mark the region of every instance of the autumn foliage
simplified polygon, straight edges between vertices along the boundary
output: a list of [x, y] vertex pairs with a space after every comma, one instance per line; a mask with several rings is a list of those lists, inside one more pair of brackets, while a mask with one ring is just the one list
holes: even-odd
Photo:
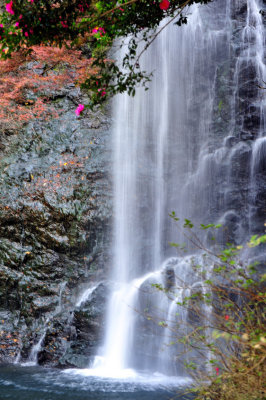
[[31, 55], [26, 56], [21, 52], [14, 53], [12, 58], [4, 61], [0, 61], [0, 117], [1, 125], [4, 130], [20, 128], [33, 119], [41, 119], [45, 120], [58, 117], [60, 113], [60, 109], [53, 109], [50, 104], [47, 106], [51, 96], [51, 92], [60, 92], [61, 89], [72, 83], [78, 84], [96, 71], [91, 66], [91, 60], [84, 58], [79, 50], [70, 50], [65, 47], [60, 49], [56, 47], [34, 46]]
[[[56, 45], [61, 46], [67, 44], [75, 46], [80, 39], [88, 37], [95, 40], [90, 40], [90, 47], [92, 54], [92, 65], [100, 71], [97, 77], [90, 77], [84, 80], [83, 88], [88, 90], [90, 97], [89, 107], [102, 103], [110, 96], [117, 93], [125, 92], [134, 96], [136, 86], [146, 86], [152, 72], [141, 70], [140, 58], [143, 52], [143, 47], [138, 51], [139, 42], [143, 42], [146, 50], [157, 36], [156, 29], [162, 30], [171, 22], [179, 26], [187, 23], [187, 16], [189, 12], [189, 6], [198, 3], [206, 4], [211, 0], [112, 0], [108, 1], [102, 0], [62, 0], [58, 1], [50, 0], [13, 0], [6, 4], [6, 10], [0, 17], [0, 58], [5, 58], [13, 57], [15, 52], [20, 50], [27, 51], [38, 45]], [[122, 41], [126, 36], [131, 38], [125, 45], [125, 54], [122, 63], [115, 59], [106, 61], [110, 47], [116, 38]], [[160, 23], [168, 16], [167, 22]]]

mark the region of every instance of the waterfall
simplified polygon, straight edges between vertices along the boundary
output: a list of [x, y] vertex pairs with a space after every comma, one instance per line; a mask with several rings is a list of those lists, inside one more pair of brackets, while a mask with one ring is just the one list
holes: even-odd
[[[265, 81], [265, 66], [263, 62], [264, 40], [264, 30], [259, 0], [249, 0], [242, 2], [235, 0], [217, 0], [206, 6], [194, 6], [186, 26], [178, 27], [170, 26], [162, 32], [140, 61], [141, 68], [155, 72], [148, 92], [138, 88], [134, 99], [120, 94], [114, 101], [114, 171], [114, 256], [112, 276], [114, 290], [110, 299], [107, 318], [105, 342], [91, 369], [91, 373], [108, 376], [134, 376], [136, 370], [184, 375], [183, 367], [170, 357], [178, 346], [169, 351], [168, 340], [175, 329], [184, 329], [188, 314], [183, 310], [178, 312], [177, 300], [202, 284], [191, 268], [193, 257], [198, 257], [198, 263], [203, 263], [200, 254], [193, 255], [195, 249], [190, 248], [191, 254], [184, 257], [178, 256], [168, 243], [183, 240], [167, 215], [174, 209], [178, 217], [191, 219], [195, 224], [215, 222], [222, 222], [226, 228], [219, 239], [221, 243], [229, 239], [241, 244], [248, 236], [256, 194], [248, 182], [265, 167], [265, 100], [261, 99], [265, 92], [257, 87]], [[169, 297], [153, 286], [175, 288]], [[257, 223], [258, 230], [262, 229], [261, 219]]]
[[[47, 317], [41, 329], [41, 334], [39, 335], [39, 339], [33, 345], [31, 348], [27, 361], [21, 364], [21, 365], [26, 366], [31, 366], [38, 365], [38, 355], [39, 353], [42, 349], [49, 326], [51, 319], [62, 311], [62, 297], [66, 287], [67, 283], [65, 280], [64, 282], [60, 283], [59, 288], [58, 304], [54, 311], [53, 311], [49, 317]], [[21, 355], [20, 351], [16, 358], [15, 363], [19, 363], [21, 356]]]
[[27, 361], [21, 365], [28, 366], [33, 366], [38, 364], [38, 354], [41, 350], [42, 348], [43, 342], [45, 338], [48, 327], [48, 326], [50, 319], [51, 318], [47, 318], [45, 322], [43, 327], [43, 331], [40, 336], [38, 340], [32, 347]]
[[76, 308], [80, 307], [83, 304], [90, 299], [91, 296], [98, 286], [98, 283], [97, 285], [87, 288], [80, 296], [77, 301], [75, 305]]

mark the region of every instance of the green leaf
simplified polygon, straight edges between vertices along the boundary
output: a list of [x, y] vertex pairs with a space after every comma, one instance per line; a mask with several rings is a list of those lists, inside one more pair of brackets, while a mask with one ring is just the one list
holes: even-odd
[[168, 326], [166, 322], [165, 321], [161, 321], [157, 324], [162, 327], [167, 327]]
[[266, 243], [266, 235], [263, 235], [259, 237], [258, 235], [253, 235], [248, 243], [248, 246], [251, 247], [255, 247], [261, 244]]
[[185, 222], [183, 226], [184, 228], [188, 227], [189, 228], [193, 228], [194, 225], [192, 224], [190, 220], [186, 219], [184, 219]]
[[200, 224], [200, 227], [204, 230], [208, 229], [215, 226], [214, 224], [207, 224], [209, 225]]
[[180, 245], [178, 243], [170, 242], [169, 241], [169, 245], [172, 247], [180, 247]]

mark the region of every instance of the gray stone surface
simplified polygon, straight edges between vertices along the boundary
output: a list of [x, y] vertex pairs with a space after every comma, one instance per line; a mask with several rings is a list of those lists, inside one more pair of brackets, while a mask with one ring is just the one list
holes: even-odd
[[[87, 102], [86, 96], [72, 84], [62, 88], [60, 93], [46, 92], [51, 106], [65, 110], [57, 119], [43, 120], [34, 120], [18, 132], [14, 129], [9, 131], [2, 129], [0, 143], [0, 336], [0, 362], [13, 362], [21, 351], [22, 360], [27, 360], [32, 344], [38, 340], [43, 329], [47, 329], [43, 351], [39, 356], [41, 362], [56, 365], [75, 365], [83, 351], [83, 347], [78, 344], [71, 349], [70, 341], [83, 336], [84, 341], [90, 338], [91, 343], [98, 343], [99, 321], [103, 313], [105, 297], [101, 297], [101, 309], [73, 311], [77, 296], [84, 286], [102, 279], [106, 273], [110, 234], [110, 223], [112, 204], [109, 173], [110, 167], [110, 132], [108, 110], [84, 111], [78, 118], [74, 112], [78, 104]], [[28, 63], [25, 68], [34, 68], [34, 63]], [[85, 319], [93, 329], [85, 328]], [[75, 323], [71, 325], [71, 314], [73, 314]], [[51, 344], [56, 337], [54, 352]], [[49, 317], [50, 321], [46, 328], [45, 321]]]

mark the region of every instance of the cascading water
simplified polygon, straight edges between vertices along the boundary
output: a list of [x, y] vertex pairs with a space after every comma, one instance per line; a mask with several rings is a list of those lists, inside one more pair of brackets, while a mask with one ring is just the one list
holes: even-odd
[[[96, 357], [90, 373], [107, 376], [131, 376], [138, 370], [183, 375], [183, 368], [173, 359], [167, 345], [171, 340], [171, 332], [188, 317], [185, 311], [179, 311], [176, 302], [195, 287], [202, 285], [191, 269], [192, 256], [176, 257], [168, 243], [181, 239], [167, 214], [174, 210], [181, 219], [188, 218], [197, 223], [221, 222], [229, 229], [219, 237], [222, 244], [228, 237], [238, 243], [246, 239], [250, 232], [251, 220], [260, 189], [249, 186], [250, 180], [265, 170], [265, 103], [262, 99], [263, 94], [257, 85], [266, 80], [263, 61], [264, 41], [264, 32], [259, 0], [249, 0], [242, 2], [235, 0], [217, 0], [207, 6], [194, 7], [187, 26], [181, 28], [167, 27], [140, 61], [144, 70], [154, 70], [155, 74], [149, 91], [138, 90], [134, 99], [122, 94], [114, 102], [114, 212], [114, 264], [112, 278], [115, 288], [109, 304], [105, 342], [100, 355]], [[157, 290], [153, 290], [152, 284], [179, 287], [174, 298], [169, 299]], [[153, 325], [143, 317], [143, 313], [158, 322]], [[255, 228], [262, 231], [261, 218]]]
[[[44, 342], [51, 318], [55, 316], [61, 312], [62, 310], [62, 296], [64, 291], [66, 287], [67, 281], [63, 282], [59, 285], [59, 293], [58, 304], [53, 313], [48, 317], [46, 319], [42, 327], [41, 333], [39, 336], [38, 340], [32, 347], [29, 354], [28, 358], [26, 362], [22, 363], [23, 366], [33, 366], [38, 365], [38, 355], [39, 353], [42, 349], [43, 342]], [[15, 361], [15, 363], [19, 363], [21, 356], [20, 352]]]

